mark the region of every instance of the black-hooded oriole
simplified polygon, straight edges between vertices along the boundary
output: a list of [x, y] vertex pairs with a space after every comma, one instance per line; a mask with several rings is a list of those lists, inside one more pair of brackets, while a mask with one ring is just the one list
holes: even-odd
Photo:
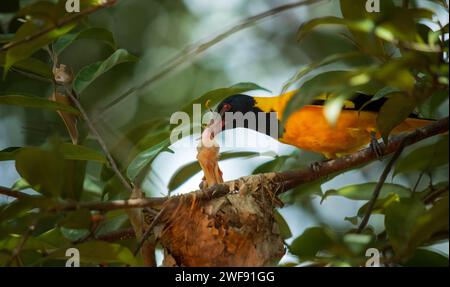
[[[290, 114], [285, 122], [284, 131], [278, 141], [295, 146], [301, 149], [323, 154], [328, 159], [334, 158], [354, 152], [369, 144], [373, 140], [379, 139], [380, 135], [377, 131], [377, 114], [387, 98], [383, 98], [373, 101], [371, 95], [357, 94], [346, 102], [335, 124], [331, 125], [327, 120], [324, 114], [324, 104], [326, 100], [325, 96], [319, 97], [310, 104], [305, 106]], [[222, 116], [222, 130], [227, 127], [225, 113], [233, 113], [240, 112], [244, 114], [248, 112], [253, 113], [261, 112], [265, 113], [276, 112], [279, 121], [283, 116], [283, 112], [288, 102], [298, 91], [291, 91], [276, 97], [256, 97], [240, 94], [228, 97], [219, 104], [216, 111]], [[394, 128], [391, 134], [396, 134], [409, 131], [429, 124], [431, 120], [419, 118], [416, 114], [412, 114], [407, 119]]]

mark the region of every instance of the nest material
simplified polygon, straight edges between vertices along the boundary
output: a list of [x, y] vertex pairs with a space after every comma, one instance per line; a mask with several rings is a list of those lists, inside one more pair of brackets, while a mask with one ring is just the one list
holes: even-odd
[[271, 177], [266, 175], [259, 178], [242, 178], [239, 184], [229, 188], [234, 193], [212, 200], [199, 200], [192, 196], [187, 195], [179, 197], [176, 204], [171, 207], [155, 230], [157, 235], [165, 250], [164, 266], [261, 266], [274, 265], [285, 253], [284, 244], [273, 216], [274, 192], [275, 185], [271, 183]]

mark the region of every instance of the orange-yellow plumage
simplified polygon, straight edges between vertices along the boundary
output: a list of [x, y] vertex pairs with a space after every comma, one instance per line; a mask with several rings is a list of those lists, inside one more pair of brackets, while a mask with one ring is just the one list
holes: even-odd
[[[372, 111], [362, 111], [347, 109], [342, 110], [337, 120], [335, 125], [331, 125], [327, 120], [324, 114], [323, 106], [317, 105], [308, 105], [292, 113], [286, 121], [283, 135], [279, 140], [284, 143], [296, 146], [302, 149], [323, 154], [326, 158], [334, 158], [343, 155], [348, 154], [360, 149], [370, 143], [371, 138], [369, 133], [377, 131], [376, 117], [377, 119], [377, 113]], [[286, 105], [295, 92], [290, 92], [277, 97], [254, 97], [257, 107], [266, 112], [271, 111], [276, 111], [280, 120]], [[431, 121], [414, 118], [408, 118], [394, 129], [391, 134], [396, 134], [408, 131], [427, 125]], [[351, 108], [352, 103], [348, 102], [346, 107]], [[377, 133], [378, 139], [381, 135]]]

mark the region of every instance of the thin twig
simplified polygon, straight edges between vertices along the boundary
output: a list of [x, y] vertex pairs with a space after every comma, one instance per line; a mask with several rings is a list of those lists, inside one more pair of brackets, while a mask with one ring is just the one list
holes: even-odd
[[22, 70], [18, 68], [13, 66], [12, 68], [11, 66], [11, 70], [28, 77], [32, 79], [33, 79], [45, 82], [52, 82], [52, 80], [43, 76]]
[[105, 241], [112, 242], [126, 239], [135, 238], [136, 236], [133, 228], [128, 228], [126, 229], [116, 230], [112, 232], [99, 235], [95, 236], [95, 239]]
[[19, 243], [18, 244], [12, 252], [12, 254], [9, 260], [6, 262], [5, 267], [10, 267], [14, 261], [19, 255], [25, 245], [26, 242], [35, 228], [36, 225], [38, 221], [37, 217], [36, 219], [34, 219], [32, 224], [30, 225], [22, 236]]
[[117, 0], [106, 0], [101, 4], [94, 6], [89, 7], [77, 13], [73, 13], [68, 17], [61, 20], [50, 26], [22, 39], [5, 44], [0, 50], [2, 52], [6, 51], [10, 49], [36, 39], [50, 32], [55, 29], [60, 28], [66, 25], [76, 21], [80, 19], [101, 9], [109, 7], [115, 4]]
[[11, 197], [23, 200], [29, 199], [34, 197], [33, 196], [26, 193], [11, 189], [6, 187], [0, 186], [0, 194]]
[[164, 77], [177, 68], [178, 68], [184, 63], [192, 59], [235, 33], [252, 26], [261, 20], [281, 13], [290, 9], [308, 5], [320, 2], [325, 0], [305, 0], [279, 6], [267, 11], [247, 18], [225, 31], [215, 36], [211, 39], [207, 41], [199, 43], [195, 45], [190, 45], [185, 48], [179, 53], [162, 65], [162, 68], [158, 69], [158, 72], [141, 84], [130, 89], [100, 109], [99, 118], [110, 108], [135, 92], [149, 86], [150, 85]]
[[418, 178], [412, 190], [412, 194], [414, 195], [425, 172], [426, 171], [421, 171], [421, 173], [420, 173]]
[[402, 152], [407, 144], [409, 137], [405, 137], [396, 151], [386, 166], [380, 178], [375, 187], [372, 197], [369, 202], [363, 218], [356, 232], [357, 233], [361, 233], [366, 226], [370, 218], [373, 209], [378, 198], [385, 181], [395, 163], [400, 156]]
[[425, 204], [429, 204], [433, 203], [434, 200], [443, 194], [449, 191], [449, 186], [447, 186], [440, 189], [433, 191], [424, 198], [423, 201]]
[[136, 256], [139, 252], [148, 238], [149, 238], [152, 233], [153, 229], [156, 225], [156, 224], [160, 222], [160, 218], [164, 215], [165, 208], [163, 208], [153, 220], [150, 224], [140, 240], [138, 245], [135, 251], [134, 252], [134, 256]]
[[81, 209], [85, 209], [101, 211], [109, 211], [121, 209], [142, 208], [147, 207], [159, 210], [167, 198], [163, 197], [157, 198], [142, 198], [123, 200], [116, 200], [110, 201], [98, 202], [64, 203], [51, 209], [46, 210], [50, 212], [65, 211], [69, 211]]
[[67, 94], [78, 109], [83, 119], [101, 147], [109, 163], [111, 168], [116, 175], [119, 179], [124, 187], [131, 193], [133, 188], [120, 171], [116, 163], [108, 149], [106, 144], [99, 132], [91, 120], [78, 99], [75, 94], [73, 90], [67, 88], [66, 90]]

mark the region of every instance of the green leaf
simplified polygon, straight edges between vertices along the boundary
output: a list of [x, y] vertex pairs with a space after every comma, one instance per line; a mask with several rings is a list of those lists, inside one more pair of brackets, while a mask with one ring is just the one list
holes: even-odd
[[128, 157], [130, 151], [137, 148], [137, 144], [144, 138], [149, 135], [154, 135], [159, 133], [167, 128], [169, 121], [167, 118], [155, 118], [136, 125], [129, 131], [127, 131], [125, 135], [114, 144], [110, 152], [116, 156], [120, 154], [125, 155], [122, 157]]
[[[90, 148], [84, 146], [78, 145], [74, 145], [70, 143], [61, 143], [59, 146], [59, 151], [64, 159], [68, 160], [89, 161], [95, 161], [103, 163], [107, 162], [106, 158], [100, 153]], [[0, 151], [0, 161], [13, 160], [15, 159], [18, 152], [24, 149], [28, 149], [28, 147], [18, 147], [14, 148], [11, 148]]]
[[182, 111], [186, 113], [190, 116], [192, 116], [193, 110], [193, 104], [199, 104], [203, 106], [208, 102], [209, 107], [213, 107], [218, 104], [223, 100], [228, 97], [233, 95], [255, 90], [259, 90], [270, 91], [256, 84], [248, 82], [240, 83], [231, 86], [227, 88], [221, 88], [210, 91], [195, 99], [188, 104], [183, 107]]
[[388, 98], [388, 100], [383, 104], [377, 117], [377, 125], [379, 132], [380, 132], [385, 143], [388, 141], [388, 137], [392, 130], [406, 119], [407, 119], [414, 110], [416, 106], [416, 102], [413, 97], [407, 95], [403, 93], [392, 93]]
[[111, 69], [115, 66], [122, 63], [129, 62], [134, 62], [138, 60], [137, 57], [130, 54], [124, 49], [118, 49], [109, 57], [104, 61], [100, 61], [85, 67], [80, 70], [75, 78], [74, 83], [74, 90], [79, 94], [81, 94], [85, 88], [86, 88], [96, 79]]
[[21, 176], [23, 178], [32, 185], [35, 190], [47, 196], [53, 197], [59, 195], [62, 190], [64, 182], [64, 169], [65, 165], [64, 160], [61, 156], [53, 151], [44, 150], [37, 148], [31, 147], [22, 149], [17, 153], [15, 165], [18, 172]]
[[11, 147], [4, 149], [0, 151], [0, 161], [7, 161], [14, 160], [15, 158], [15, 156], [20, 149], [20, 147]]
[[369, 234], [364, 234], [348, 233], [343, 236], [342, 241], [352, 254], [356, 255], [360, 255], [364, 254], [367, 249], [369, 244], [373, 241], [373, 236]]
[[[375, 187], [377, 183], [365, 183], [363, 184], [358, 184], [346, 186], [342, 188], [335, 190], [330, 190], [324, 193], [322, 199], [322, 203], [328, 196], [341, 196], [353, 200], [371, 200]], [[403, 186], [396, 184], [385, 183], [382, 188], [379, 195], [378, 199], [383, 199], [387, 197], [391, 194], [396, 194], [402, 197], [408, 197], [411, 193], [409, 189]]]
[[266, 162], [257, 167], [252, 173], [253, 174], [259, 174], [277, 171], [280, 171], [284, 165], [286, 161], [291, 157], [289, 156], [278, 156], [274, 159]]
[[[177, 169], [169, 181], [168, 186], [169, 191], [173, 191], [180, 186], [190, 178], [202, 170], [197, 160], [186, 164]], [[246, 157], [250, 157], [260, 155], [256, 152], [225, 152], [220, 154], [220, 160], [226, 160], [235, 158]]]
[[31, 188], [31, 186], [27, 181], [22, 178], [21, 178], [15, 182], [11, 187], [11, 189], [16, 190], [22, 190], [26, 189]]
[[[4, 76], [6, 76], [7, 71], [15, 64], [20, 61], [28, 58], [32, 55], [37, 51], [50, 43], [55, 39], [71, 31], [76, 25], [76, 23], [70, 23], [61, 27], [52, 29], [48, 32], [40, 36], [24, 42], [13, 47], [7, 50], [5, 59], [4, 72]], [[54, 27], [53, 24], [49, 23], [43, 25], [35, 24], [34, 21], [26, 21], [18, 30], [11, 42], [16, 42], [21, 41], [26, 38], [37, 33], [42, 30]]]
[[[311, 103], [316, 97], [323, 95], [339, 96], [344, 98], [348, 98], [358, 92], [369, 94], [375, 93], [374, 91], [378, 90], [378, 82], [374, 81], [371, 81], [370, 75], [364, 72], [356, 74], [355, 72], [343, 71], [328, 71], [320, 74], [306, 81], [295, 95], [289, 101], [283, 113], [282, 124], [283, 127], [286, 121], [292, 113]], [[356, 81], [354, 80], [359, 77], [359, 79], [364, 78], [364, 82], [360, 80]]]
[[358, 216], [354, 216], [350, 217], [345, 217], [344, 220], [349, 222], [354, 225], [357, 225], [358, 223]]
[[449, 228], [449, 197], [445, 196], [437, 201], [428, 211], [417, 219], [416, 223], [412, 232], [411, 239], [409, 243], [409, 250], [412, 250], [421, 244], [425, 243], [428, 240], [435, 234], [439, 232], [443, 232], [448, 234]]
[[53, 228], [48, 231], [36, 237], [36, 239], [43, 243], [53, 247], [56, 248], [70, 244], [69, 240], [66, 239], [62, 233], [60, 228]]
[[[367, 21], [369, 28], [369, 20], [375, 21], [378, 13], [371, 13], [367, 11], [366, 6], [367, 0], [340, 0], [340, 6], [343, 17], [348, 21], [356, 22], [359, 21]], [[374, 55], [384, 55], [384, 50], [383, 43], [378, 39], [371, 33], [368, 32], [371, 30], [365, 31], [359, 31], [355, 29], [350, 26], [349, 28], [353, 37], [359, 46], [362, 50]], [[381, 8], [380, 6], [380, 12], [382, 13], [389, 8], [385, 6], [393, 6], [392, 1], [389, 0], [379, 1], [383, 3]]]
[[[111, 152], [117, 160], [118, 163], [121, 170], [125, 170], [128, 166], [138, 155], [140, 153], [167, 139], [170, 135], [169, 127], [169, 120], [165, 118], [157, 118], [138, 125], [128, 132], [115, 144], [111, 150]], [[104, 166], [102, 173], [102, 179], [107, 180], [113, 176], [113, 172], [108, 172], [108, 167]]]
[[415, 250], [414, 254], [404, 263], [401, 265], [407, 267], [449, 267], [449, 259], [447, 255], [438, 251], [431, 250], [420, 248]]
[[333, 54], [329, 56], [324, 59], [305, 66], [300, 69], [283, 87], [283, 93], [288, 90], [290, 86], [291, 86], [296, 82], [302, 79], [306, 75], [312, 71], [324, 66], [337, 62], [342, 62], [348, 60], [358, 60], [360, 59], [367, 63], [371, 60], [368, 56], [357, 51], [353, 51], [345, 53], [337, 54]]
[[[121, 245], [113, 243], [109, 243], [100, 241], [91, 241], [83, 243], [73, 246], [78, 249], [80, 253], [80, 258], [81, 262], [86, 263], [121, 263], [132, 266], [137, 266], [138, 262], [129, 249]], [[66, 249], [64, 249], [49, 255], [49, 259], [50, 258], [68, 259], [65, 254]]]
[[289, 251], [293, 254], [298, 256], [302, 260], [308, 260], [316, 256], [319, 251], [326, 249], [333, 244], [333, 239], [325, 228], [321, 227], [312, 227], [305, 230], [302, 235], [296, 238], [289, 247]]
[[402, 198], [399, 202], [395, 202], [388, 206], [385, 212], [385, 225], [387, 234], [394, 250], [397, 256], [403, 254], [408, 247], [408, 243], [411, 239], [413, 230], [419, 218], [427, 212], [424, 204], [418, 200], [413, 198]]
[[95, 161], [103, 163], [107, 163], [106, 159], [102, 154], [97, 151], [87, 147], [79, 145], [74, 145], [70, 143], [62, 143], [59, 148], [65, 159], [72, 160], [91, 161]]
[[[52, 79], [53, 76], [50, 65], [47, 64], [40, 60], [33, 58], [29, 58], [19, 61], [13, 65], [13, 68], [17, 68], [18, 70], [31, 73], [48, 79]], [[5, 64], [5, 55], [7, 55], [3, 52], [0, 52], [0, 66], [4, 66]]]
[[[67, 14], [65, 8], [65, 3], [62, 1], [39, 1], [30, 4], [23, 7], [16, 13], [16, 17], [26, 18], [27, 15], [32, 16], [32, 18], [37, 19], [48, 22], [52, 21], [55, 22]], [[42, 24], [38, 22], [35, 25]], [[56, 4], [55, 2], [60, 2]]]
[[16, 200], [10, 203], [0, 205], [0, 222], [3, 222], [9, 219], [14, 218], [18, 218], [22, 216], [33, 208], [33, 204], [32, 201], [28, 200]]
[[75, 229], [89, 229], [91, 226], [91, 213], [89, 210], [85, 209], [81, 209], [71, 212], [67, 213], [67, 214], [63, 219], [59, 221], [58, 225], [66, 228]]
[[401, 158], [396, 165], [394, 172], [394, 176], [401, 173], [418, 172], [416, 171], [425, 172], [429, 172], [438, 167], [443, 165], [448, 164], [449, 156], [448, 150], [449, 148], [449, 138], [448, 134], [444, 135], [441, 135], [436, 142], [418, 148], [414, 150], [404, 157]]
[[274, 218], [278, 226], [280, 233], [280, 234], [283, 239], [287, 239], [291, 237], [292, 237], [292, 233], [289, 227], [289, 226], [283, 216], [275, 209], [274, 210]]
[[[26, 241], [22, 249], [23, 250], [50, 250], [54, 247], [53, 246], [44, 242], [42, 242], [35, 238], [31, 237], [26, 240]], [[0, 241], [0, 250], [8, 250], [12, 251], [15, 247], [19, 245], [22, 239], [21, 235], [12, 234], [5, 238], [1, 240]]]
[[196, 160], [195, 162], [191, 162], [182, 166], [178, 169], [175, 172], [172, 176], [168, 184], [168, 188], [170, 192], [174, 190], [180, 186], [185, 182], [196, 174], [201, 171], [201, 169], [200, 165]]
[[118, 176], [112, 176], [106, 183], [103, 188], [101, 197], [103, 201], [108, 195], [107, 199], [110, 200], [125, 200], [129, 198], [129, 192], [123, 188], [123, 184], [122, 183], [117, 177]]
[[[345, 19], [333, 16], [327, 16], [325, 17], [315, 18], [309, 21], [303, 23], [300, 27], [297, 33], [297, 39], [299, 42], [303, 40], [312, 30], [321, 25], [351, 25], [351, 23]], [[367, 31], [374, 25], [368, 25], [366, 29], [361, 25], [361, 29]]]
[[53, 45], [54, 52], [59, 54], [74, 42], [74, 41], [82, 39], [91, 39], [98, 40], [103, 42], [109, 46], [114, 50], [116, 49], [116, 45], [113, 34], [109, 30], [102, 28], [96, 27], [92, 27], [81, 31], [82, 32], [67, 34], [57, 39]]
[[90, 231], [86, 229], [72, 229], [63, 227], [59, 227], [64, 238], [69, 240], [70, 242], [74, 242], [83, 241], [90, 233]]
[[93, 158], [92, 151], [86, 148], [74, 146], [72, 148], [70, 144], [61, 144], [59, 141], [50, 142], [51, 149], [44, 149], [33, 147], [25, 147], [18, 150], [15, 156], [17, 170], [24, 180], [35, 190], [49, 197], [59, 197], [68, 199], [79, 200], [82, 192], [86, 166], [85, 160], [90, 160]]
[[157, 156], [161, 152], [170, 145], [169, 139], [165, 139], [165, 140], [138, 154], [130, 164], [127, 169], [127, 177], [133, 181], [139, 174], [140, 176], [141, 171], [146, 169]]
[[0, 34], [0, 43], [3, 44], [11, 41], [14, 36], [14, 34], [10, 34], [12, 33], [8, 34]]
[[19, 95], [0, 95], [0, 105], [11, 105], [24, 107], [44, 109], [48, 110], [57, 111], [69, 112], [70, 113], [77, 114], [79, 113], [77, 109], [71, 106], [58, 102], [43, 98]]
[[[68, 33], [77, 26], [77, 21], [83, 20], [83, 17], [79, 17], [70, 21], [65, 21], [74, 16], [66, 12], [65, 5], [65, 1], [57, 1], [57, 3], [53, 3], [49, 1], [38, 1], [22, 8], [15, 16], [21, 18], [28, 20], [20, 26], [11, 42], [23, 42], [8, 49], [6, 56], [6, 62], [4, 68], [4, 76], [6, 76], [6, 72], [16, 63], [21, 60], [28, 58], [38, 50], [46, 46], [58, 38]], [[100, 1], [83, 0], [81, 3], [82, 9], [99, 5]], [[49, 31], [41, 35], [35, 36], [42, 31], [48, 30]], [[65, 22], [69, 23], [62, 25]]]
[[439, 90], [434, 92], [433, 92], [432, 96], [427, 98], [419, 107], [419, 110], [421, 115], [426, 118], [435, 118], [437, 115], [438, 108], [449, 98], [449, 95], [447, 91]]
[[85, 176], [87, 162], [82, 160], [65, 160], [65, 165], [64, 184], [61, 193], [61, 198], [68, 199], [76, 200], [80, 200], [83, 190], [83, 184]]
[[[385, 197], [381, 199], [377, 199], [377, 200], [372, 209], [371, 213], [374, 214], [384, 214], [387, 207], [393, 203], [396, 202], [400, 201], [401, 198], [407, 197], [409, 196], [405, 193], [402, 197], [395, 193], [390, 193]], [[357, 216], [358, 217], [362, 218], [365, 214], [370, 202], [368, 202], [361, 206], [358, 211]]]
[[97, 230], [96, 234], [99, 236], [109, 233], [114, 232], [120, 229], [127, 227], [129, 227], [129, 219], [127, 214], [122, 210], [117, 210], [115, 211], [107, 212], [105, 220], [101, 222], [101, 223]]
[[323, 196], [321, 186], [325, 182], [321, 180], [317, 180], [312, 182], [301, 185], [295, 188], [288, 192], [281, 195], [280, 198], [284, 203], [294, 203], [307, 204], [311, 201], [311, 197], [316, 196], [321, 197]]
[[376, 92], [376, 93], [371, 100], [371, 101], [375, 101], [379, 99], [383, 98], [393, 93], [396, 93], [401, 92], [399, 89], [390, 87], [383, 87], [383, 88]]

